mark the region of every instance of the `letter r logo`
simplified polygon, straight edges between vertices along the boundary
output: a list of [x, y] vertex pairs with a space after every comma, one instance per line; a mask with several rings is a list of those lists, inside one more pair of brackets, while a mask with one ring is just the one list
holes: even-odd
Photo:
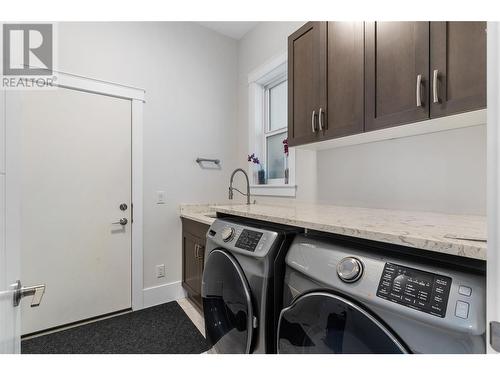
[[51, 75], [53, 67], [53, 33], [52, 24], [3, 24], [3, 75]]

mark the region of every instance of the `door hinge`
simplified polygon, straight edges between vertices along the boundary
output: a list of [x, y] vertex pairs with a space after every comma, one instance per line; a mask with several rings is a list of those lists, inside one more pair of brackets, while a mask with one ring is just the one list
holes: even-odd
[[491, 321], [490, 324], [490, 344], [493, 349], [498, 352], [500, 352], [500, 322], [495, 321]]
[[135, 222], [134, 221], [134, 205], [132, 201], [131, 203], [131, 223]]

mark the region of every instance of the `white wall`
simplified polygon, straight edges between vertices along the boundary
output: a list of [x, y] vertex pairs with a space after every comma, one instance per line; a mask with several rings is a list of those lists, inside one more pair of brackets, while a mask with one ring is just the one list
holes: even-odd
[[[486, 210], [486, 131], [484, 126], [431, 134], [316, 152], [298, 150], [296, 171], [298, 188], [297, 200], [326, 202], [331, 204], [402, 209], [438, 211], [450, 213], [485, 214]], [[288, 35], [301, 26], [299, 22], [266, 22], [258, 25], [240, 41], [238, 52], [238, 77], [239, 103], [238, 120], [240, 136], [239, 154], [245, 154], [248, 148], [247, 133], [248, 116], [247, 79], [248, 73], [268, 60], [286, 50]], [[277, 198], [259, 198], [260, 202], [280, 200]]]
[[[237, 42], [193, 23], [63, 23], [59, 24], [59, 69], [63, 71], [138, 87], [146, 90], [146, 103], [144, 109], [144, 286], [149, 287], [166, 283], [178, 282], [181, 278], [181, 223], [178, 213], [179, 203], [218, 202], [226, 199], [229, 174], [235, 166], [235, 149], [232, 145], [236, 136], [235, 120], [236, 114]], [[222, 170], [201, 170], [194, 160], [197, 156], [221, 158]], [[166, 190], [166, 205], [155, 205], [155, 194], [157, 190]], [[156, 279], [155, 264], [166, 264], [166, 278]]]
[[486, 214], [486, 126], [476, 126], [474, 127], [353, 146], [318, 152], [318, 200], [326, 203], [367, 207], [377, 207], [464, 214]]

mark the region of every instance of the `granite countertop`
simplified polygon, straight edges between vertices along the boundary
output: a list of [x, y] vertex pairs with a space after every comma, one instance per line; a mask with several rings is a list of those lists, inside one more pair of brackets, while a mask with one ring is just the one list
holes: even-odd
[[185, 218], [206, 224], [210, 225], [214, 222], [216, 217], [216, 213], [215, 209], [216, 205], [204, 204], [182, 204], [179, 208], [179, 212], [181, 217]]
[[[315, 230], [399, 245], [470, 258], [486, 260], [486, 251], [487, 221], [485, 216], [452, 215], [428, 212], [418, 212], [323, 205], [316, 204], [292, 203], [285, 205], [256, 204], [252, 205], [230, 205], [210, 206], [211, 212], [217, 212]], [[456, 239], [452, 237], [475, 239], [477, 241]]]

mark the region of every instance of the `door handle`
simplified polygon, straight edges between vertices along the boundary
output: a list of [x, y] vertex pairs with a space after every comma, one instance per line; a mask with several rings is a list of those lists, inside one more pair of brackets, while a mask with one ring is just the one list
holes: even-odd
[[312, 111], [311, 122], [312, 132], [314, 133], [316, 132], [315, 119], [316, 114], [315, 110]]
[[433, 103], [437, 103], [439, 102], [438, 91], [438, 73], [439, 73], [437, 69], [436, 69], [434, 70], [433, 71]]
[[40, 305], [43, 295], [44, 295], [46, 286], [43, 284], [27, 287], [22, 287], [21, 282], [18, 280], [15, 285], [14, 293], [13, 298], [13, 303], [14, 307], [19, 306], [20, 300], [24, 297], [29, 296], [33, 296], [30, 306], [32, 307], [36, 307]]
[[323, 113], [323, 109], [321, 108], [320, 107], [318, 117], [319, 131], [323, 131], [322, 118]]
[[127, 225], [128, 221], [127, 218], [123, 218], [119, 219], [119, 221], [111, 223], [114, 224], [118, 225], [118, 224], [123, 226]]
[[416, 105], [417, 107], [421, 107], [422, 105], [421, 90], [422, 80], [422, 75], [420, 74], [417, 75], [416, 94]]

